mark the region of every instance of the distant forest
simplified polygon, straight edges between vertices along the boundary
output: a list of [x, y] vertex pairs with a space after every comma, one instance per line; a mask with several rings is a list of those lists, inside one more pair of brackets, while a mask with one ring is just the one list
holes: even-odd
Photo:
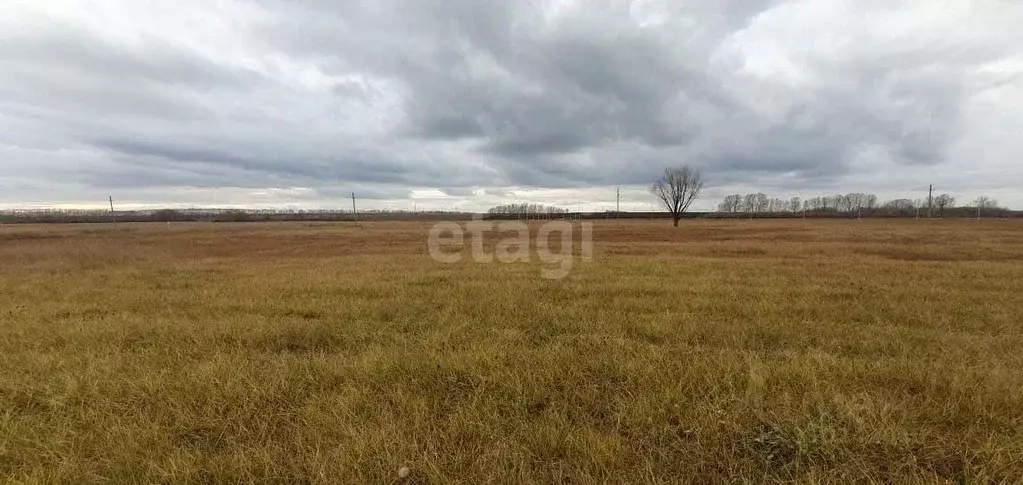
[[807, 214], [816, 216], [839, 215], [865, 217], [918, 217], [922, 216], [931, 217], [1004, 217], [1013, 215], [1013, 211], [999, 207], [997, 201], [985, 196], [979, 197], [962, 206], [958, 206], [955, 198], [947, 194], [939, 194], [930, 199], [894, 199], [881, 203], [876, 195], [863, 193], [836, 194], [803, 199], [796, 197], [788, 199], [772, 198], [763, 193], [753, 193], [745, 195], [735, 194], [726, 196], [718, 206], [718, 213], [734, 216], [738, 215], [793, 214]]
[[[462, 211], [390, 211], [370, 210], [354, 213], [350, 210], [210, 209], [172, 209], [120, 211], [56, 209], [34, 210], [0, 210], [0, 224], [33, 223], [184, 222], [209, 222], [336, 221], [468, 220], [478, 216], [487, 219], [658, 219], [672, 217], [668, 212], [620, 212], [610, 211], [578, 212], [541, 204], [522, 203], [496, 206], [482, 214]], [[934, 198], [929, 208], [926, 200], [896, 199], [880, 203], [876, 196], [868, 194], [848, 194], [816, 197], [803, 200], [799, 198], [780, 199], [758, 193], [745, 195], [733, 194], [722, 199], [716, 212], [693, 212], [685, 214], [684, 218], [796, 218], [918, 217], [949, 218], [992, 218], [1023, 217], [1023, 212], [999, 207], [995, 201], [982, 197], [962, 206], [956, 205], [954, 198], [941, 195]]]

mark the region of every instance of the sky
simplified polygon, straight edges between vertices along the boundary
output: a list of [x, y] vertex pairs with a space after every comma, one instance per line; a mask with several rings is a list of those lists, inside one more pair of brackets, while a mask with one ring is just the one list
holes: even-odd
[[763, 192], [779, 198], [865, 191], [887, 198], [926, 198], [928, 184], [964, 203], [988, 194], [1005, 206], [1023, 207], [1023, 3], [1007, 0], [589, 0], [171, 0], [3, 0], [0, 4], [0, 208], [103, 207], [111, 195], [119, 208], [182, 207], [345, 208], [355, 192], [361, 209], [482, 210], [501, 203], [536, 202], [582, 211], [612, 209], [620, 187], [623, 210], [650, 210], [654, 201], [647, 189], [667, 168], [687, 164], [700, 170], [707, 186], [693, 210], [712, 209], [727, 193]]

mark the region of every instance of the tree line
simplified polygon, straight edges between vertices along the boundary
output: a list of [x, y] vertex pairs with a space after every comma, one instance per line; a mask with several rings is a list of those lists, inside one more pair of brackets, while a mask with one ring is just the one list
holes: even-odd
[[52, 209], [38, 210], [0, 210], [0, 224], [29, 223], [99, 223], [122, 222], [263, 222], [282, 221], [333, 222], [376, 220], [434, 220], [467, 219], [472, 217], [472, 213], [445, 211], [371, 210], [361, 210], [355, 215], [349, 210], [256, 209], [171, 209], [111, 211], [106, 210]]
[[[787, 215], [799, 214], [803, 216], [812, 215], [817, 217], [842, 216], [935, 217], [953, 216], [1000, 217], [1020, 214], [1000, 207], [995, 199], [985, 196], [977, 197], [967, 205], [957, 209], [955, 197], [948, 194], [942, 194], [924, 199], [908, 199], [902, 198], [881, 202], [876, 195], [867, 193], [853, 193], [817, 196], [805, 200], [798, 197], [786, 198], [774, 198], [760, 192], [756, 193], [727, 195], [717, 206], [717, 215]], [[687, 165], [672, 168], [666, 168], [663, 175], [649, 189], [664, 209], [669, 212], [676, 227], [683, 215], [701, 194], [704, 187], [704, 181], [699, 171]]]
[[[939, 194], [931, 200], [898, 198], [883, 202], [874, 194], [858, 193], [827, 195], [804, 199], [797, 197], [786, 199], [773, 198], [763, 193], [752, 193], [748, 194], [729, 194], [718, 205], [718, 212], [732, 214], [808, 213], [907, 216], [914, 216], [923, 211], [933, 216], [944, 217], [948, 211], [957, 207], [956, 198], [948, 194]], [[998, 212], [1000, 208], [997, 202], [989, 197], [983, 196], [975, 199], [961, 209], [978, 209], [982, 212]]]
[[563, 218], [570, 212], [568, 210], [554, 206], [534, 203], [512, 203], [491, 207], [487, 212], [488, 218], [505, 219], [509, 218], [514, 219], [542, 219]]
[[554, 206], [532, 203], [512, 203], [491, 207], [486, 213], [493, 215], [532, 215], [555, 214], [563, 214], [568, 213], [568, 210]]

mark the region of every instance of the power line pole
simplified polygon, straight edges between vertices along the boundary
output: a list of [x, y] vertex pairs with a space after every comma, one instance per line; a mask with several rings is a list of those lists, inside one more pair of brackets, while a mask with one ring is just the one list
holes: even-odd
[[111, 194], [109, 197], [108, 195], [110, 206], [112, 224], [116, 224], [116, 213], [114, 209], [112, 198]]
[[620, 217], [620, 188], [616, 188], [616, 225], [619, 221]]
[[351, 195], [352, 199], [353, 215], [353, 221], [357, 221], [356, 199], [355, 196], [354, 191]]
[[928, 206], [927, 217], [930, 218], [932, 217], [932, 213], [933, 193], [933, 185], [930, 185], [929, 187]]

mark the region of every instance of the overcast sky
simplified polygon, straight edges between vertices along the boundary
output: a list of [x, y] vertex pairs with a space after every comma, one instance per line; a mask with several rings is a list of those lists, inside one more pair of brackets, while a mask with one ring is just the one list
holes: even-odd
[[646, 210], [652, 200], [645, 190], [668, 165], [691, 164], [702, 171], [709, 188], [693, 209], [711, 209], [726, 193], [758, 190], [779, 197], [862, 191], [886, 197], [925, 198], [928, 183], [964, 202], [982, 194], [1023, 209], [1023, 3], [1007, 0], [808, 0], [804, 1], [680, 0], [268, 0], [239, 2], [223, 0], [4, 0], [0, 2], [0, 207], [103, 206], [110, 194], [120, 206], [342, 207], [353, 190], [368, 208], [479, 209], [504, 202], [531, 201], [593, 211], [613, 206], [615, 187], [622, 187], [625, 208]]

